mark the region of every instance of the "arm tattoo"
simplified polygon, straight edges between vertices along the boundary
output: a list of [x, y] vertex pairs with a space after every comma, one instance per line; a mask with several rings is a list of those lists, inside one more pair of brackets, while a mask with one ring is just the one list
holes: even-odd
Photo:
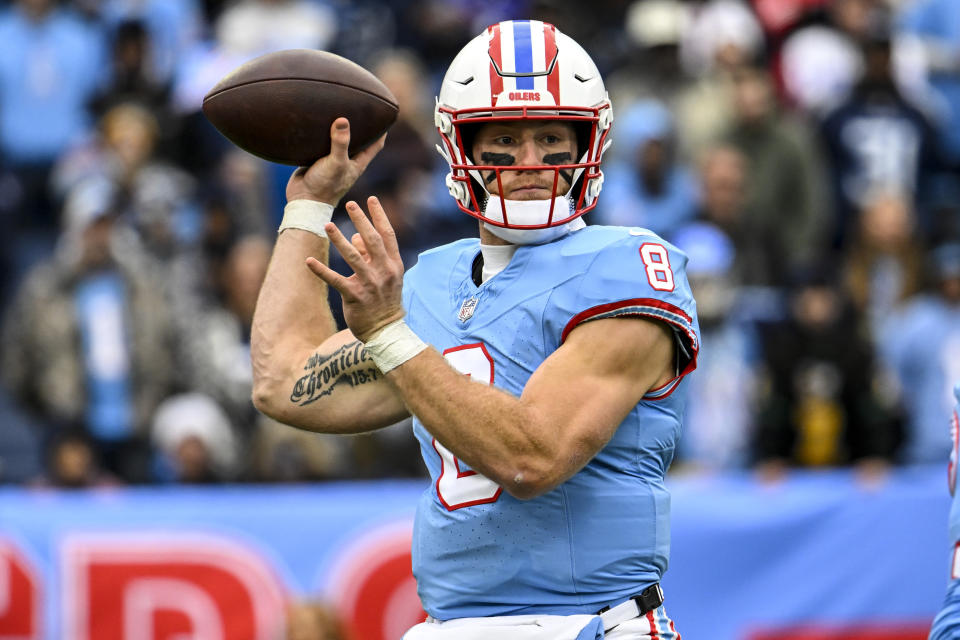
[[290, 401], [301, 406], [308, 405], [332, 393], [335, 387], [343, 383], [353, 387], [376, 381], [383, 375], [373, 363], [359, 340], [340, 346], [336, 351], [328, 355], [316, 353], [309, 357], [303, 369], [306, 373], [296, 381], [290, 395]]

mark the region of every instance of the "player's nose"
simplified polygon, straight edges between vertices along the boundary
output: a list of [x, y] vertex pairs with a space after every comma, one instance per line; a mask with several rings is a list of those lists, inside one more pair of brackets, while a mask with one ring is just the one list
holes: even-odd
[[518, 152], [517, 164], [523, 166], [530, 166], [543, 164], [540, 150], [534, 140], [524, 140], [520, 145]]

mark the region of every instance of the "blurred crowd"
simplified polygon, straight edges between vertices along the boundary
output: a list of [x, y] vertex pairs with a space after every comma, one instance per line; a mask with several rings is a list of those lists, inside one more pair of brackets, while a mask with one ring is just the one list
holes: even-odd
[[212, 128], [200, 112], [202, 97], [226, 72], [263, 52], [312, 47], [337, 52], [371, 69], [397, 96], [402, 111], [385, 148], [351, 193], [380, 196], [395, 226], [408, 267], [425, 248], [477, 233], [474, 220], [458, 212], [444, 185], [445, 163], [434, 151], [433, 100], [447, 63], [474, 34], [500, 19], [528, 17], [549, 21], [585, 45], [606, 79], [616, 113], [602, 196], [587, 223], [649, 227], [685, 251], [703, 332], [698, 372], [690, 379], [687, 422], [674, 468], [703, 472], [748, 468], [774, 479], [793, 467], [855, 466], [871, 478], [894, 464], [945, 463], [949, 450], [950, 385], [960, 379], [960, 3], [953, 0], [283, 0], [15, 0], [0, 4], [0, 482], [65, 487], [150, 483], [283, 482], [424, 475], [408, 422], [373, 434], [348, 437], [311, 434], [273, 423], [252, 409], [249, 328], [292, 168], [266, 163], [235, 149]]

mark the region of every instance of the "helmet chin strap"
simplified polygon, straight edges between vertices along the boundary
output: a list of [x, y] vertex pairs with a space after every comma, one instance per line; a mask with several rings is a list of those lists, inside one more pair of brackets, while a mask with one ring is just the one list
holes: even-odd
[[[491, 220], [503, 221], [503, 206], [506, 207], [507, 217], [511, 224], [522, 225], [546, 224], [552, 203], [555, 217], [566, 218], [571, 210], [571, 199], [566, 195], [546, 200], [502, 200], [498, 196], [489, 195], [485, 207], [485, 216]], [[496, 236], [512, 244], [523, 245], [535, 245], [552, 241], [586, 226], [583, 220], [579, 217], [565, 224], [538, 229], [514, 229], [497, 226], [484, 221], [485, 228]]]

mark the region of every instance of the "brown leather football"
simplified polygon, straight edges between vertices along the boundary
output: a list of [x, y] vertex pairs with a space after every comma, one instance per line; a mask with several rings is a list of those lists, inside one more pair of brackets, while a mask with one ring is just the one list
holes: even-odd
[[204, 96], [202, 108], [206, 117], [221, 133], [239, 147], [266, 160], [289, 165], [307, 166], [330, 151], [330, 128], [336, 117], [347, 116], [351, 125], [350, 156], [355, 154], [379, 138], [394, 122], [398, 114], [397, 101], [388, 88], [366, 69], [342, 57], [324, 51], [296, 49], [265, 54], [241, 66], [226, 76]]

